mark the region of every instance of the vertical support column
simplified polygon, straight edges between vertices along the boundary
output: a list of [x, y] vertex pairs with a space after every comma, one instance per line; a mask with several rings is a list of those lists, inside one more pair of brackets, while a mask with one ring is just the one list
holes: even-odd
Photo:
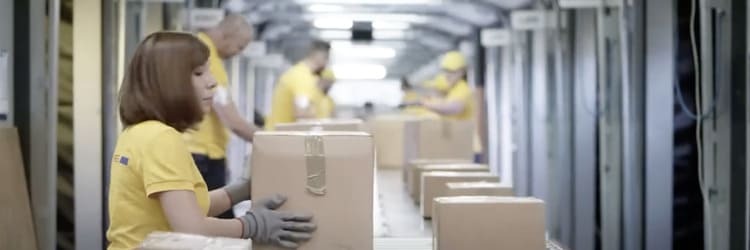
[[553, 175], [549, 178], [556, 180], [556, 185], [550, 187], [551, 196], [556, 197], [557, 208], [555, 236], [563, 244], [571, 246], [573, 242], [574, 224], [573, 220], [574, 216], [573, 200], [574, 190], [573, 173], [574, 168], [573, 159], [574, 146], [573, 137], [573, 113], [574, 107], [572, 70], [573, 66], [571, 51], [571, 30], [568, 23], [569, 12], [557, 9], [558, 20], [554, 39], [550, 39], [554, 49], [555, 103], [549, 106], [555, 110], [554, 122], [550, 124], [550, 130], [554, 131], [556, 140], [554, 153], [556, 160], [554, 169], [550, 169]]
[[[31, 131], [36, 131], [31, 136], [30, 170], [32, 207], [39, 249], [54, 249], [57, 241], [56, 235], [57, 181], [57, 82], [58, 40], [60, 13], [60, 5], [59, 0], [30, 0], [29, 26], [30, 56], [30, 75], [31, 83], [29, 100], [31, 113], [30, 117]], [[45, 12], [48, 6], [49, 12]]]
[[500, 173], [499, 153], [501, 145], [499, 141], [499, 127], [500, 119], [498, 114], [500, 107], [499, 99], [500, 95], [499, 89], [501, 84], [498, 78], [500, 67], [500, 47], [490, 47], [485, 49], [485, 55], [483, 64], [485, 64], [485, 82], [484, 86], [485, 90], [485, 98], [487, 105], [487, 128], [488, 136], [487, 161], [492, 172], [499, 174], [502, 183], [503, 176]]
[[673, 88], [675, 81], [675, 43], [676, 32], [675, 1], [643, 1], [646, 5], [645, 44], [646, 65], [645, 69], [646, 103], [645, 151], [645, 189], [649, 191], [645, 193], [645, 250], [657, 250], [672, 249], [673, 227], [672, 215], [673, 189], [673, 105], [674, 101]]
[[518, 196], [530, 196], [532, 191], [530, 178], [531, 172], [531, 151], [529, 139], [531, 132], [531, 117], [529, 85], [530, 72], [529, 67], [530, 56], [529, 35], [526, 31], [514, 31], [512, 38], [514, 43], [513, 48], [513, 77], [514, 75], [513, 88], [514, 115], [513, 124], [514, 130], [519, 132], [514, 133], [514, 140], [516, 147], [514, 158], [514, 188]]
[[573, 153], [573, 176], [574, 190], [573, 194], [574, 238], [572, 249], [583, 250], [594, 250], [595, 246], [596, 184], [596, 125], [597, 121], [596, 92], [597, 73], [596, 66], [596, 52], [592, 48], [596, 48], [596, 11], [589, 9], [576, 10], [573, 28], [574, 40], [573, 44], [574, 82], [571, 87], [573, 91]]
[[[546, 29], [532, 31], [531, 48], [531, 80], [529, 98], [530, 107], [529, 110], [530, 145], [529, 160], [531, 195], [545, 200], [549, 198], [547, 189], [548, 180], [547, 176], [549, 171], [549, 152], [547, 142], [547, 127], [548, 119], [547, 100], [549, 96], [547, 94], [548, 87], [547, 62], [547, 31]], [[546, 214], [549, 216], [551, 211]]]
[[517, 147], [513, 139], [514, 130], [512, 126], [513, 119], [513, 100], [514, 96], [513, 89], [513, 55], [511, 47], [503, 47], [499, 52], [501, 57], [500, 66], [500, 75], [498, 90], [500, 94], [496, 96], [499, 100], [499, 115], [498, 120], [499, 138], [498, 147], [499, 151], [498, 162], [500, 178], [502, 183], [506, 183], [515, 187], [513, 180], [514, 172], [513, 164], [514, 164], [513, 154]]
[[100, 249], [104, 247], [103, 242], [102, 201], [102, 160], [102, 119], [101, 115], [102, 99], [101, 95], [102, 85], [102, 25], [102, 0], [76, 0], [74, 4], [73, 37], [73, 79], [75, 83], [73, 87], [74, 103], [74, 152], [75, 232], [76, 248], [81, 249]]
[[598, 60], [598, 94], [601, 106], [600, 111], [597, 111], [599, 123], [599, 177], [601, 213], [602, 243], [602, 249], [619, 249], [622, 245], [622, 168], [623, 132], [621, 115], [622, 111], [621, 101], [622, 97], [621, 89], [620, 68], [622, 64], [620, 54], [621, 39], [618, 33], [618, 8], [601, 6], [597, 8], [597, 22], [598, 42], [597, 46]]
[[622, 78], [623, 98], [622, 102], [623, 110], [622, 120], [623, 126], [623, 242], [623, 250], [638, 250], [643, 249], [643, 193], [644, 183], [643, 179], [644, 147], [644, 117], [645, 109], [643, 104], [645, 95], [644, 86], [644, 38], [643, 34], [645, 10], [643, 0], [636, 0], [631, 6], [621, 0], [622, 9], [619, 16], [620, 24], [620, 34], [622, 42], [621, 51], [623, 58]]
[[730, 206], [732, 143], [733, 132], [731, 127], [733, 90], [731, 80], [731, 62], [730, 58], [733, 40], [731, 38], [731, 19], [732, 11], [722, 4], [725, 2], [701, 0], [700, 4], [701, 84], [701, 101], [697, 107], [698, 113], [704, 115], [706, 119], [699, 119], [698, 126], [703, 134], [699, 145], [702, 149], [701, 161], [704, 183], [704, 199], [707, 199], [704, 209], [705, 236], [706, 248], [720, 250], [730, 249]]
[[13, 75], [14, 69], [14, 57], [17, 52], [13, 50], [14, 46], [14, 9], [14, 5], [13, 1], [9, 1], [1, 3], [0, 14], [0, 123], [5, 123], [12, 124], [15, 122], [14, 115], [14, 99], [13, 95], [14, 91], [14, 79]]

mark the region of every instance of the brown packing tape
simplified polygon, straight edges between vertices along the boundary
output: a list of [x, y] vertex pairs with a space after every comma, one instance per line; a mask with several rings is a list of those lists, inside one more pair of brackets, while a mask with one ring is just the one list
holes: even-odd
[[326, 194], [326, 171], [325, 150], [322, 136], [318, 135], [310, 135], [305, 137], [305, 157], [307, 174], [306, 185], [307, 191], [315, 195], [321, 196]]

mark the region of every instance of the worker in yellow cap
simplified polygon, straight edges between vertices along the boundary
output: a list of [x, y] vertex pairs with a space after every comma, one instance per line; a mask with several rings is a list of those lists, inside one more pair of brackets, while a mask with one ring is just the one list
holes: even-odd
[[[204, 116], [201, 122], [192, 129], [187, 130], [183, 135], [197, 167], [207, 185], [208, 190], [214, 190], [225, 186], [227, 177], [226, 152], [230, 131], [239, 137], [247, 141], [251, 141], [255, 132], [260, 129], [243, 117], [231, 99], [228, 91], [229, 87], [229, 80], [223, 61], [233, 57], [242, 52], [252, 39], [252, 27], [241, 15], [228, 15], [216, 26], [197, 34], [197, 38], [209, 49], [209, 71], [216, 81], [215, 93], [211, 108]], [[228, 211], [218, 216], [222, 218], [234, 218], [232, 211]], [[250, 184], [245, 179], [246, 185]]]
[[325, 68], [320, 74], [320, 78], [318, 82], [318, 86], [320, 87], [323, 94], [322, 98], [318, 103], [316, 111], [317, 118], [322, 119], [326, 119], [334, 117], [335, 109], [335, 104], [332, 98], [328, 94], [331, 87], [332, 87], [336, 80], [334, 72], [329, 68]]
[[447, 87], [445, 96], [441, 98], [432, 98], [423, 100], [421, 104], [423, 107], [439, 114], [443, 117], [462, 120], [469, 120], [474, 119], [474, 105], [473, 93], [470, 87], [466, 81], [466, 69], [467, 65], [466, 60], [463, 55], [456, 51], [451, 51], [444, 55], [441, 63], [442, 73], [446, 86], [441, 86], [442, 83], [436, 83], [435, 86], [441, 87]]
[[329, 43], [321, 40], [316, 40], [311, 43], [306, 57], [285, 72], [280, 78], [273, 95], [272, 99], [271, 112], [267, 120], [266, 129], [273, 130], [276, 124], [285, 123], [291, 123], [301, 119], [307, 119], [316, 118], [316, 107], [318, 103], [322, 98], [323, 94], [322, 90], [318, 86], [318, 77], [316, 72], [321, 72], [328, 63], [330, 49], [331, 47]]
[[[442, 70], [442, 79], [439, 75], [436, 79], [438, 82], [433, 85], [439, 90], [444, 90], [445, 96], [441, 98], [431, 98], [423, 100], [421, 104], [423, 107], [439, 114], [444, 118], [462, 120], [476, 120], [475, 107], [475, 102], [472, 90], [466, 81], [466, 73], [467, 63], [465, 58], [460, 52], [452, 51], [447, 53], [443, 56], [441, 64]], [[482, 148], [481, 141], [476, 130], [474, 134], [473, 145], [477, 163], [479, 161]], [[445, 86], [440, 82], [443, 78]]]

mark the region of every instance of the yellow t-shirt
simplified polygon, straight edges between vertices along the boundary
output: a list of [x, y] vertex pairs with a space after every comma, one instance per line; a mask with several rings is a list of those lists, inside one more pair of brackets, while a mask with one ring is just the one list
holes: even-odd
[[107, 239], [110, 243], [107, 249], [133, 249], [138, 246], [149, 233], [156, 231], [171, 231], [170, 227], [157, 197], [152, 196], [160, 192], [174, 190], [188, 190], [194, 192], [202, 212], [207, 215], [210, 203], [207, 187], [195, 165], [191, 156], [180, 133], [175, 129], [157, 121], [146, 121], [126, 128], [119, 137], [110, 165], [111, 171], [109, 197], [109, 212], [110, 226], [107, 232]]
[[317, 78], [310, 68], [303, 61], [293, 66], [282, 75], [279, 80], [273, 94], [271, 112], [267, 120], [266, 129], [273, 130], [276, 124], [296, 122], [296, 103], [299, 98], [306, 99], [310, 107], [315, 107], [322, 97], [323, 93], [317, 85]]
[[[229, 138], [229, 133], [216, 114], [213, 110], [206, 113], [202, 121], [195, 128], [188, 131], [184, 134], [184, 138], [188, 143], [188, 147], [191, 153], [206, 155], [210, 158], [215, 159], [225, 158], [226, 154], [226, 149]], [[205, 33], [200, 33], [196, 35], [209, 49], [210, 54], [209, 59], [209, 70], [217, 82], [217, 86], [228, 89], [228, 77], [222, 61], [212, 40]]]
[[335, 104], [333, 100], [330, 96], [325, 95], [321, 99], [318, 104], [316, 109], [317, 117], [318, 119], [332, 118], [335, 110]]
[[448, 118], [463, 120], [467, 120], [474, 119], [475, 101], [473, 97], [473, 93], [471, 89], [468, 84], [464, 81], [460, 81], [448, 90], [445, 100], [450, 102], [455, 101], [460, 101], [464, 103], [464, 107], [463, 111], [457, 114], [453, 115], [448, 115], [444, 117]]

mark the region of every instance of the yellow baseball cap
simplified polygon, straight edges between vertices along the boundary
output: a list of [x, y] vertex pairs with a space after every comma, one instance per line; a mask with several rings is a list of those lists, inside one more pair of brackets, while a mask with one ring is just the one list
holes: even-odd
[[467, 64], [465, 58], [460, 52], [456, 51], [451, 51], [444, 54], [441, 64], [441, 67], [446, 70], [453, 71], [454, 71], [465, 68]]

